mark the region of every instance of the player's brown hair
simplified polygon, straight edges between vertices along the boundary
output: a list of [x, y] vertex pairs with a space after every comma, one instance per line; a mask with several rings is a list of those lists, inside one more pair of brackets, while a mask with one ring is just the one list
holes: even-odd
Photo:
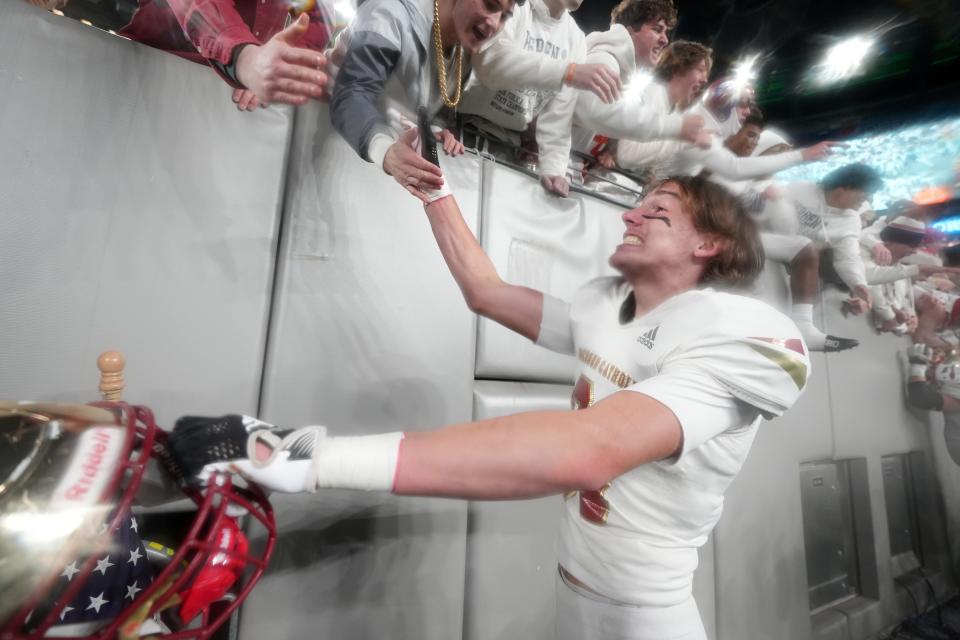
[[671, 43], [661, 51], [655, 70], [656, 77], [663, 81], [668, 81], [678, 74], [682, 74], [688, 71], [702, 60], [706, 62], [708, 74], [712, 66], [712, 49], [700, 43], [683, 40], [679, 40]]
[[644, 24], [656, 22], [663, 19], [668, 29], [673, 29], [677, 21], [677, 11], [672, 0], [623, 0], [611, 11], [611, 24], [620, 24], [638, 31]]
[[698, 176], [680, 176], [665, 179], [651, 188], [651, 193], [662, 185], [668, 183], [677, 186], [686, 211], [690, 214], [695, 228], [700, 232], [714, 235], [724, 241], [724, 248], [708, 262], [699, 280], [699, 284], [714, 284], [726, 287], [743, 288], [751, 286], [763, 268], [765, 256], [755, 223], [743, 207], [739, 199], [722, 186]]

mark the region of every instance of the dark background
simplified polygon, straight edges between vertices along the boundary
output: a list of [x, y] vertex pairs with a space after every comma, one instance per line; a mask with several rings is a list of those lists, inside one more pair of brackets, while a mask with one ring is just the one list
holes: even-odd
[[[700, 1], [689, 0], [678, 3], [680, 18], [671, 39], [699, 40], [714, 49], [713, 80], [726, 73], [732, 63], [745, 55], [762, 54], [764, 61], [757, 83], [758, 101], [767, 118], [800, 138], [849, 136], [862, 131], [883, 129], [960, 112], [960, 0], [880, 0], [869, 2], [850, 0], [734, 0]], [[825, 89], [814, 89], [802, 83], [809, 68], [817, 63], [828, 46], [843, 37], [875, 31], [878, 42], [862, 76]], [[610, 10], [618, 3], [614, 0], [584, 0], [584, 5], [573, 15], [585, 32], [608, 29]]]

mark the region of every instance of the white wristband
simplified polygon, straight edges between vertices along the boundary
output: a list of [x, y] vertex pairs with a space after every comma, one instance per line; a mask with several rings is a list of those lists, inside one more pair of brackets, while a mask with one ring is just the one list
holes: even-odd
[[423, 192], [426, 196], [428, 200], [427, 205], [447, 196], [452, 195], [452, 193], [445, 181], [441, 188], [436, 190], [423, 190]]
[[911, 363], [909, 370], [909, 374], [910, 378], [918, 378], [926, 380], [927, 366], [926, 364], [916, 363]]
[[341, 437], [329, 437], [320, 442], [313, 455], [313, 462], [316, 474], [317, 488], [332, 488], [355, 489], [370, 491], [392, 491], [397, 467], [400, 442], [405, 437], [401, 431], [377, 435]]

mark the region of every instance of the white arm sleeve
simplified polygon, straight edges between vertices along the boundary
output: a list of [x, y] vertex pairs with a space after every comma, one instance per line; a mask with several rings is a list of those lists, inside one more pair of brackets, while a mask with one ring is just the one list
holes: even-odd
[[862, 231], [860, 237], [860, 243], [868, 249], [872, 250], [875, 246], [881, 242], [879, 237], [880, 233], [887, 223], [886, 218], [880, 218], [871, 225]]
[[867, 286], [867, 281], [864, 264], [860, 254], [858, 237], [854, 235], [846, 235], [831, 244], [834, 253], [833, 258], [834, 267], [841, 279], [851, 290], [859, 286]]
[[868, 284], [876, 285], [893, 282], [906, 278], [911, 278], [919, 275], [919, 265], [905, 265], [901, 264], [886, 266], [880, 266], [870, 263], [865, 263], [865, 273]]
[[667, 162], [680, 150], [682, 143], [676, 140], [661, 140], [644, 142], [622, 139], [617, 143], [617, 163], [621, 168], [629, 170], [639, 170], [652, 168]]
[[[547, 103], [537, 119], [536, 130], [536, 137], [539, 149], [539, 170], [541, 176], [565, 176], [570, 162], [571, 138], [573, 116], [580, 93], [571, 87], [565, 87]], [[581, 62], [586, 56], [585, 41], [582, 35], [576, 41], [572, 57], [575, 62]]]
[[[679, 137], [682, 125], [682, 117], [677, 114], [664, 114], [646, 105], [638, 98], [634, 100], [621, 99], [606, 105], [593, 92], [582, 92], [577, 101], [576, 112], [578, 123], [603, 135], [620, 139], [652, 140]], [[601, 51], [587, 54], [586, 63], [603, 64], [619, 75], [619, 65], [611, 54]]]
[[570, 87], [566, 87], [550, 100], [538, 117], [536, 127], [536, 137], [539, 149], [539, 167], [540, 175], [549, 176], [565, 176], [570, 158], [572, 121], [579, 93]]
[[575, 354], [572, 326], [570, 320], [570, 304], [549, 294], [543, 293], [542, 315], [539, 335], [535, 343], [540, 346], [559, 353], [570, 354]]
[[873, 305], [872, 309], [877, 318], [883, 321], [894, 320], [895, 314], [884, 287], [879, 285], [873, 285], [869, 287], [873, 301]]
[[753, 179], [773, 174], [781, 170], [794, 166], [803, 162], [802, 151], [792, 151], [768, 156], [740, 157], [734, 154], [722, 145], [715, 137], [710, 149], [704, 149], [691, 145], [686, 145], [682, 151], [680, 160], [683, 164], [696, 165], [701, 165], [710, 172], [732, 180], [740, 180]]

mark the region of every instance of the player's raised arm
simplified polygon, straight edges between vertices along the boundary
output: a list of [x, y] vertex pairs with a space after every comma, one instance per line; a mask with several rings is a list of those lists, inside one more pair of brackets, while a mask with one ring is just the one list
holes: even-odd
[[458, 204], [452, 194], [424, 206], [434, 235], [450, 271], [460, 288], [468, 307], [477, 314], [487, 317], [532, 340], [537, 340], [540, 330], [544, 297], [541, 292], [530, 288], [507, 283], [498, 274], [493, 264], [462, 217]]

